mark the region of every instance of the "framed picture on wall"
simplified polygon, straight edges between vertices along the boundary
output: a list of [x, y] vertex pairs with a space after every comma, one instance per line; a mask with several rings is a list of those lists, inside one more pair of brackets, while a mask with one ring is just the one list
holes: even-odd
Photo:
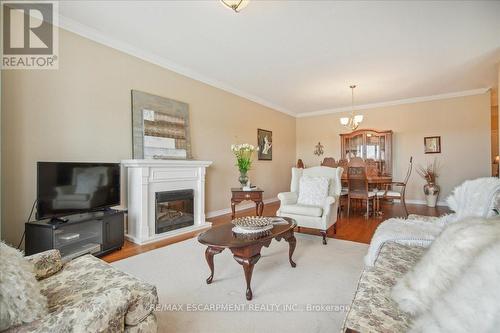
[[425, 154], [437, 153], [441, 153], [441, 140], [440, 136], [435, 136], [431, 137], [424, 137], [424, 149]]
[[262, 129], [258, 129], [257, 138], [258, 146], [259, 150], [258, 151], [258, 159], [261, 160], [272, 160], [272, 131], [270, 131]]

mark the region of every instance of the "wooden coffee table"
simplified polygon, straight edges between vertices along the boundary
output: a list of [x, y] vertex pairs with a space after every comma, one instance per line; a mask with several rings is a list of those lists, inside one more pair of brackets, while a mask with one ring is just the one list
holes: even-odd
[[273, 239], [279, 240], [284, 239], [289, 243], [289, 261], [292, 267], [296, 267], [296, 263], [291, 259], [296, 245], [296, 239], [294, 236], [294, 229], [297, 224], [292, 218], [284, 218], [289, 224], [276, 224], [273, 229], [259, 238], [237, 235], [232, 232], [233, 224], [225, 224], [211, 228], [198, 236], [198, 241], [203, 244], [208, 246], [205, 252], [205, 257], [211, 272], [206, 281], [208, 285], [213, 281], [214, 271], [214, 263], [213, 259], [214, 255], [221, 253], [227, 247], [233, 254], [234, 260], [243, 266], [246, 282], [246, 299], [251, 301], [252, 297], [251, 282], [253, 268], [260, 258], [260, 251], [263, 246], [268, 247]]

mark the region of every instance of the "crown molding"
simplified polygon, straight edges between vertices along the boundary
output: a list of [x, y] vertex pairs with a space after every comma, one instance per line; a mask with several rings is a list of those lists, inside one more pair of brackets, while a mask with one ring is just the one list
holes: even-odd
[[[428, 96], [416, 97], [405, 99], [396, 100], [383, 102], [360, 105], [354, 107], [354, 110], [363, 110], [372, 109], [376, 108], [409, 104], [446, 99], [468, 96], [484, 94], [492, 88], [487, 88], [482, 88], [442, 94]], [[299, 118], [317, 116], [338, 113], [342, 112], [351, 111], [353, 107], [345, 107], [328, 109], [316, 111], [300, 113], [296, 114], [296, 117]]]
[[293, 117], [296, 117], [295, 113], [281, 106], [254, 95], [242, 91], [230, 85], [205, 76], [197, 72], [183, 66], [177, 64], [165, 58], [150, 52], [144, 51], [129, 44], [108, 36], [101, 32], [88, 26], [60, 14], [59, 19], [59, 27], [76, 34], [98, 43], [112, 48], [127, 54], [169, 70], [176, 73], [238, 96]]
[[[317, 116], [350, 111], [353, 109], [349, 106], [308, 112], [296, 113], [276, 104], [254, 95], [247, 93], [228, 84], [205, 76], [186, 67], [182, 66], [156, 54], [142, 50], [120, 40], [112, 38], [97, 30], [60, 14], [58, 26], [61, 28], [98, 43], [112, 48], [145, 61], [159, 66], [168, 70], [238, 96], [287, 115], [298, 118]], [[484, 94], [491, 88], [484, 88], [426, 96], [375, 103], [360, 105], [356, 106], [354, 110], [362, 110], [422, 102], [475, 95]]]

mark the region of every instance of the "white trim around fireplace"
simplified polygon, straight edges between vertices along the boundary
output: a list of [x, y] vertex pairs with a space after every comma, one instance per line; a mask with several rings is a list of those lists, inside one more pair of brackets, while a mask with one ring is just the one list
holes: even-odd
[[[122, 160], [122, 195], [128, 211], [128, 218], [125, 238], [140, 245], [176, 236], [182, 234], [209, 228], [211, 224], [205, 221], [205, 169], [213, 163], [209, 161], [179, 160], [134, 160]], [[159, 234], [155, 234], [155, 192], [182, 190], [191, 188], [194, 192], [194, 224], [195, 225]]]

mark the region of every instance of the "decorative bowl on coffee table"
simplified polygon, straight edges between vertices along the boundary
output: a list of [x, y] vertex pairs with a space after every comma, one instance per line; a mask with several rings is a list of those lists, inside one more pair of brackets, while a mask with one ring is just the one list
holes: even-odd
[[242, 217], [232, 220], [232, 224], [240, 228], [250, 230], [254, 230], [265, 229], [265, 228], [273, 225], [273, 221], [272, 218], [267, 217], [253, 216], [249, 216], [245, 217]]

